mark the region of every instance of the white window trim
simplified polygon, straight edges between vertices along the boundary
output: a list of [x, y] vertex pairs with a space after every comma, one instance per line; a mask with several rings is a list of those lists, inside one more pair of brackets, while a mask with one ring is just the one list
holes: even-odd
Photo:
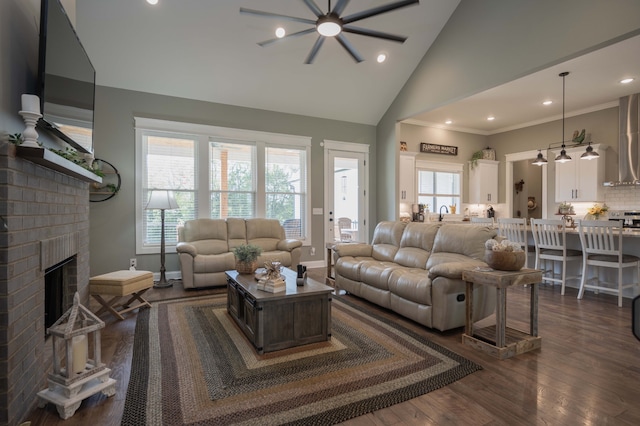
[[[214, 139], [222, 139], [228, 142], [236, 141], [244, 143], [254, 143], [260, 148], [265, 146], [285, 148], [289, 147], [304, 148], [306, 152], [306, 166], [307, 170], [306, 183], [307, 205], [305, 222], [307, 226], [305, 231], [306, 239], [302, 240], [304, 245], [311, 245], [311, 202], [312, 198], [311, 189], [311, 137], [222, 127], [216, 126], [138, 117], [134, 117], [136, 166], [135, 180], [136, 240], [136, 254], [155, 254], [160, 252], [160, 246], [144, 247], [143, 240], [143, 220], [144, 202], [140, 194], [142, 185], [142, 175], [139, 171], [143, 171], [142, 141], [143, 131], [154, 131], [184, 136], [188, 135], [198, 141], [196, 172], [197, 177], [203, 171], [202, 166], [206, 166], [208, 157], [208, 143]], [[198, 217], [209, 217], [208, 211], [203, 214], [202, 211], [208, 203], [202, 204], [198, 203]], [[176, 253], [175, 245], [167, 243], [164, 250], [168, 253]], [[264, 159], [258, 158], [257, 167], [264, 167]], [[205, 192], [208, 198], [208, 190], [199, 192], [199, 186], [196, 190], [199, 197]]]

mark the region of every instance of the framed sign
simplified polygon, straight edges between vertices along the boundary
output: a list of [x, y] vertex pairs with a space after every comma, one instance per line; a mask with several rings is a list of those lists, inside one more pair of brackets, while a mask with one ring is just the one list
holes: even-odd
[[458, 152], [458, 147], [454, 146], [441, 145], [428, 143], [420, 143], [420, 152], [425, 153], [432, 153], [437, 154], [452, 155], [457, 156]]

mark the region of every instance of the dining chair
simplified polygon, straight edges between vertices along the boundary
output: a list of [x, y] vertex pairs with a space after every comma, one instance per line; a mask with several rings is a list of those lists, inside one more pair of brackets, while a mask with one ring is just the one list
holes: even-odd
[[[622, 221], [583, 221], [579, 222], [578, 229], [584, 255], [583, 259], [582, 278], [577, 298], [582, 299], [585, 289], [593, 289], [596, 293], [600, 291], [611, 292], [618, 295], [618, 307], [622, 306], [623, 289], [637, 285], [640, 277], [640, 257], [623, 253]], [[600, 267], [616, 269], [617, 273], [617, 284], [600, 280]], [[635, 280], [629, 283], [623, 283], [623, 272], [624, 268], [636, 268]], [[592, 278], [587, 277], [589, 265], [596, 268], [596, 275]], [[595, 284], [590, 284], [590, 281], [595, 281]]]
[[[568, 249], [566, 246], [566, 226], [565, 221], [552, 219], [531, 219], [531, 227], [534, 240], [536, 257], [535, 264], [535, 269], [540, 269], [544, 262], [543, 277], [543, 282], [561, 283], [561, 295], [565, 295], [565, 285], [568, 280], [578, 280], [581, 276], [567, 276], [566, 273], [568, 262], [582, 260], [582, 251], [574, 249]], [[561, 262], [561, 268], [560, 278], [556, 278], [555, 265], [556, 262]], [[551, 261], [551, 268], [547, 268], [547, 261]]]
[[350, 218], [344, 217], [339, 217], [338, 220], [338, 225], [340, 236], [340, 241], [347, 242], [352, 240], [352, 234], [346, 231], [352, 228], [352, 222]]
[[528, 261], [529, 249], [527, 235], [527, 227], [526, 218], [497, 218], [498, 230], [498, 235], [514, 243], [518, 243], [525, 253], [525, 263], [524, 267], [528, 269]]

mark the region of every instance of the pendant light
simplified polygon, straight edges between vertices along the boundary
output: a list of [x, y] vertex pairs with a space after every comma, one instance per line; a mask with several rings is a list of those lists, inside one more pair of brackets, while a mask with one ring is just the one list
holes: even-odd
[[590, 160], [595, 159], [599, 157], [599, 155], [596, 151], [595, 152], [591, 146], [591, 141], [590, 143], [589, 141], [587, 149], [586, 147], [586, 152], [581, 155], [581, 159]]
[[531, 163], [534, 165], [541, 166], [547, 164], [548, 162], [544, 157], [540, 149], [534, 162]]
[[566, 153], [564, 140], [565, 130], [565, 78], [570, 72], [563, 72], [558, 75], [562, 77], [563, 83], [563, 92], [562, 115], [562, 142], [560, 155], [555, 158], [555, 162], [564, 163], [572, 160], [570, 156]]

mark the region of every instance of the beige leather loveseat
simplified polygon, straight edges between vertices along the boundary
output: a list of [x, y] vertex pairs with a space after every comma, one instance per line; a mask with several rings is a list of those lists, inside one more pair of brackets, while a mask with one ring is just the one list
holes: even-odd
[[[478, 266], [487, 267], [484, 262], [485, 242], [496, 235], [496, 231], [491, 228], [460, 224], [382, 222], [376, 226], [371, 244], [337, 244], [334, 255], [336, 287], [398, 313], [428, 327], [443, 331], [463, 326], [465, 322], [465, 284], [460, 277], [464, 269]], [[480, 320], [492, 314], [495, 308], [495, 289], [481, 286], [474, 286], [474, 321]]]
[[252, 219], [229, 218], [225, 219], [204, 219], [189, 220], [182, 226], [178, 226], [178, 243], [176, 247], [179, 258], [184, 288], [194, 288], [226, 285], [225, 271], [235, 269], [235, 257], [232, 251], [238, 246], [244, 244], [253, 244], [262, 248], [262, 253], [258, 260], [259, 266], [268, 260], [280, 261], [283, 266], [295, 269], [300, 259], [302, 242], [298, 240], [285, 238], [285, 232], [278, 220], [257, 218]]

